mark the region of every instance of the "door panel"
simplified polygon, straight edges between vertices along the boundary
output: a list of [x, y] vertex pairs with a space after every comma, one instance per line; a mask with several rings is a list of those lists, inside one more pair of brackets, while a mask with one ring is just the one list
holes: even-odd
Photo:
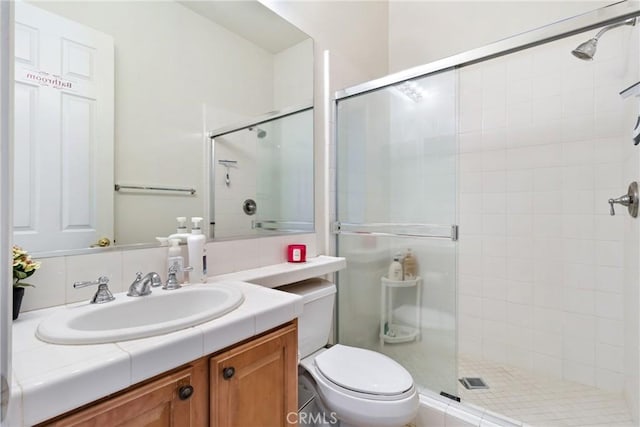
[[[347, 269], [338, 273], [338, 339], [340, 343], [376, 350], [393, 358], [409, 370], [419, 388], [455, 394], [457, 389], [456, 308], [457, 217], [456, 208], [457, 129], [456, 110], [457, 74], [453, 69], [337, 101], [337, 222], [335, 226], [338, 256], [347, 257]], [[386, 278], [390, 264], [396, 254], [401, 257], [410, 250], [417, 260], [419, 278], [415, 280], [390, 281]]]
[[15, 242], [33, 252], [40, 252], [58, 249], [87, 248], [101, 237], [113, 238], [114, 56], [113, 39], [109, 36], [22, 2], [16, 2], [15, 7], [16, 30], [15, 55], [15, 177], [14, 230]]

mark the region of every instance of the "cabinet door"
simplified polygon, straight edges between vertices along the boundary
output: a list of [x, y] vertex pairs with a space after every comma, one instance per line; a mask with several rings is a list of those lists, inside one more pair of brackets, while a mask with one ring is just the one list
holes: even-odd
[[[67, 426], [98, 427], [112, 426], [125, 427], [189, 427], [193, 426], [202, 427], [206, 426], [208, 422], [207, 405], [208, 401], [207, 378], [207, 362], [204, 358], [201, 363], [197, 363], [143, 385], [129, 390], [120, 395], [110, 398], [48, 423], [43, 424], [49, 426]], [[193, 388], [192, 394], [188, 395], [189, 387]]]
[[210, 367], [211, 400], [210, 405], [211, 427], [280, 427], [297, 425], [297, 323], [293, 323], [211, 358]]

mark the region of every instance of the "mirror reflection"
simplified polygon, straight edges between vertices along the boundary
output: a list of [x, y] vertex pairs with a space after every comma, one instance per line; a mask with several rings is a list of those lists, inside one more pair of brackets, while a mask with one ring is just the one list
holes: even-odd
[[[41, 2], [16, 2], [15, 170], [14, 241], [42, 255], [55, 251], [86, 248], [108, 239], [111, 244], [124, 245], [155, 242], [155, 237], [174, 233], [176, 216], [201, 216], [214, 223], [212, 209], [218, 197], [210, 187], [212, 170], [216, 175], [221, 168], [211, 166], [209, 131], [297, 105], [311, 105], [313, 86], [313, 44], [310, 38], [256, 1], [174, 2], [45, 1]], [[294, 156], [300, 164], [312, 164], [312, 152], [303, 160], [297, 158], [289, 140], [277, 142], [270, 135], [288, 134], [287, 125], [259, 124], [268, 144], [279, 145], [279, 155], [265, 144], [237, 164], [238, 179], [248, 179], [244, 164], [285, 166]], [[274, 188], [256, 189], [257, 212], [271, 212], [267, 220], [312, 222], [312, 216], [299, 219], [284, 212], [288, 204], [278, 201], [278, 215], [260, 198], [285, 199], [276, 191], [289, 191], [279, 174], [271, 168], [272, 178], [257, 177], [261, 185], [274, 184]], [[216, 223], [215, 236], [257, 235], [256, 228], [238, 227], [231, 220]]]
[[314, 231], [313, 192], [313, 110], [309, 107], [270, 120], [219, 135], [213, 132], [212, 147], [212, 205], [211, 235], [222, 238], [252, 235], [271, 235], [277, 232], [310, 232]]

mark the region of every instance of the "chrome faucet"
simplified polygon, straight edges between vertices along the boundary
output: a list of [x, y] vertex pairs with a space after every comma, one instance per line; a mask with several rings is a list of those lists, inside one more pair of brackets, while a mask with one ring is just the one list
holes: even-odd
[[153, 272], [148, 273], [143, 277], [141, 272], [136, 272], [136, 278], [130, 286], [128, 291], [127, 296], [132, 296], [136, 297], [141, 296], [145, 296], [151, 294], [151, 287], [157, 287], [162, 286], [162, 281], [160, 277], [157, 273]]
[[181, 286], [177, 279], [177, 273], [183, 271], [181, 272], [186, 272], [193, 271], [193, 267], [180, 267], [178, 262], [174, 262], [168, 269], [168, 277], [166, 283], [163, 287], [163, 289], [168, 290], [175, 290], [181, 288]]
[[109, 280], [107, 276], [101, 276], [95, 281], [87, 281], [75, 282], [73, 285], [74, 288], [81, 288], [89, 286], [97, 285], [98, 289], [90, 301], [93, 304], [99, 304], [108, 302], [114, 300], [115, 298], [112, 294], [108, 288], [108, 284]]

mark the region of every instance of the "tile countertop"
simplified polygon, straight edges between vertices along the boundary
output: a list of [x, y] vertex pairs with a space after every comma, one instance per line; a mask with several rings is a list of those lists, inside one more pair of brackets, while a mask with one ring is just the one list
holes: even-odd
[[299, 264], [284, 263], [220, 276], [210, 277], [208, 283], [188, 286], [235, 286], [243, 291], [245, 300], [237, 309], [221, 317], [199, 325], [174, 332], [147, 338], [98, 345], [56, 345], [37, 340], [35, 331], [40, 321], [61, 307], [56, 307], [24, 313], [12, 326], [12, 362], [13, 372], [8, 419], [8, 426], [29, 426], [46, 420], [199, 358], [225, 348], [296, 318], [303, 312], [302, 299], [298, 296], [269, 288], [338, 271], [346, 266], [344, 258], [320, 256]]

